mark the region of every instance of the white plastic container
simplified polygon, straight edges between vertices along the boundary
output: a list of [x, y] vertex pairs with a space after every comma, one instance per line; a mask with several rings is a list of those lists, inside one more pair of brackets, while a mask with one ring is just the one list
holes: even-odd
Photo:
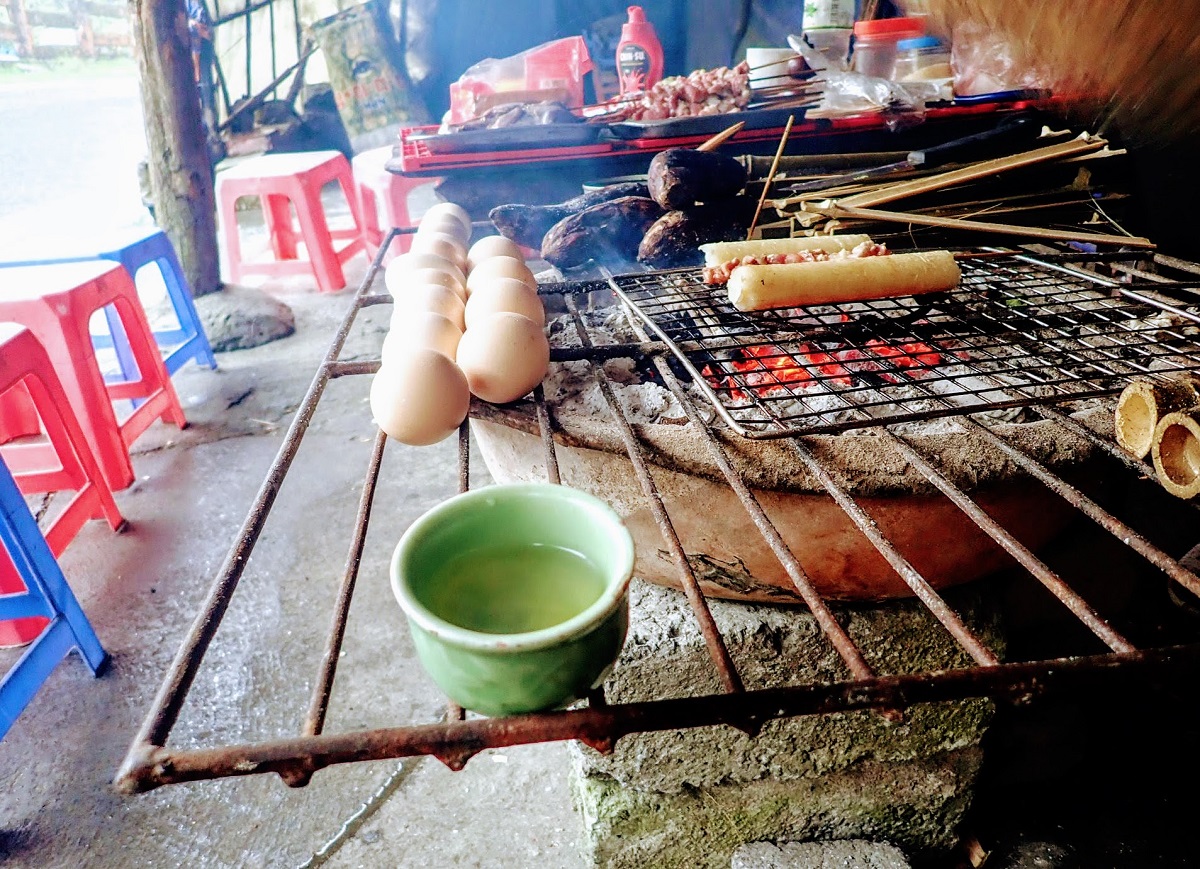
[[752, 89], [799, 83], [788, 75], [788, 64], [797, 54], [789, 47], [778, 48], [772, 47], [747, 47], [746, 52], [746, 59], [750, 68], [749, 84]]
[[842, 28], [823, 28], [805, 29], [803, 35], [807, 43], [827, 58], [834, 69], [843, 70], [848, 69], [849, 63], [850, 48], [853, 31], [849, 26]]
[[926, 81], [952, 77], [950, 48], [932, 36], [917, 37], [898, 41], [893, 75], [896, 81]]
[[852, 65], [854, 71], [870, 76], [893, 80], [898, 41], [922, 36], [924, 25], [921, 20], [910, 18], [891, 18], [856, 22], [854, 26], [854, 42]]

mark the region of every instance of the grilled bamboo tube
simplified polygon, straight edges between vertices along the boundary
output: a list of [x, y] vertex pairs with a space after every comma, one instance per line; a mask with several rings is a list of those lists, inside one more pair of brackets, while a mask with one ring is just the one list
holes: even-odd
[[1189, 499], [1200, 493], [1200, 408], [1192, 408], [1185, 411], [1177, 411], [1164, 415], [1155, 429], [1152, 450], [1152, 460], [1158, 480], [1168, 492], [1180, 498]]
[[1191, 377], [1172, 378], [1139, 378], [1131, 382], [1120, 395], [1115, 412], [1115, 432], [1118, 445], [1138, 459], [1144, 459], [1151, 451], [1155, 438], [1156, 429], [1161, 419], [1171, 413], [1184, 410], [1200, 404], [1200, 385]]

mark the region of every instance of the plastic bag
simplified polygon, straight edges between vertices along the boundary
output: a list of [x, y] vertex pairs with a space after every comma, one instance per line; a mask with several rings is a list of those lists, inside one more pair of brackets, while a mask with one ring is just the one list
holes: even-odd
[[584, 40], [579, 35], [551, 41], [506, 58], [487, 58], [471, 66], [450, 87], [450, 108], [443, 120], [443, 126], [456, 125], [481, 115], [493, 106], [503, 103], [560, 102], [573, 108], [584, 104], [583, 77], [594, 68]]
[[1019, 65], [1014, 59], [1010, 45], [997, 33], [978, 22], [966, 20], [954, 25], [951, 54], [954, 93], [960, 97], [1016, 90], [1044, 88], [1044, 77], [1035, 69], [1025, 65]]
[[819, 72], [824, 81], [821, 101], [818, 107], [807, 114], [811, 117], [859, 114], [864, 112], [881, 110], [887, 113], [889, 127], [904, 127], [924, 121], [926, 103], [941, 101], [947, 98], [945, 87], [937, 82], [897, 82], [886, 79], [838, 69], [836, 63], [795, 36], [789, 36], [788, 41], [792, 48], [801, 54], [810, 68]]

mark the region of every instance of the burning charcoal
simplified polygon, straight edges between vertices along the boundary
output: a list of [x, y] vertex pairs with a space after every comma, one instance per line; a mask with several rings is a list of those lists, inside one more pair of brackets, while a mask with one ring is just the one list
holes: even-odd
[[669, 212], [651, 226], [639, 246], [638, 261], [656, 268], [670, 268], [702, 265], [704, 256], [698, 245], [710, 242], [741, 240], [745, 235], [755, 205], [745, 197], [739, 197], [737, 201], [745, 200], [749, 204], [749, 208], [724, 203], [713, 205], [699, 206]]
[[500, 233], [525, 247], [540, 249], [545, 235], [556, 223], [589, 207], [625, 196], [648, 197], [648, 189], [646, 183], [634, 182], [606, 186], [554, 205], [503, 204], [490, 209], [489, 216]]
[[747, 173], [743, 164], [734, 158], [715, 153], [683, 148], [670, 148], [655, 155], [650, 164], [648, 172], [648, 184], [651, 197], [665, 209], [678, 210], [699, 203], [710, 203], [728, 199], [741, 192], [747, 182]]
[[560, 269], [567, 269], [584, 265], [590, 260], [617, 267], [635, 263], [639, 243], [650, 225], [661, 216], [662, 211], [653, 200], [645, 197], [627, 196], [589, 207], [558, 222], [546, 233], [542, 243], [541, 253], [543, 258]]

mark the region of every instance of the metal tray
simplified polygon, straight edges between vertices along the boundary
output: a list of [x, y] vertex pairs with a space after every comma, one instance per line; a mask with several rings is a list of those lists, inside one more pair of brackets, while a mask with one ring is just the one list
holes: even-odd
[[620, 139], [671, 138], [698, 135], [710, 135], [718, 133], [739, 121], [744, 122], [744, 130], [753, 130], [784, 126], [791, 115], [797, 122], [805, 117], [806, 107], [794, 107], [759, 109], [721, 114], [647, 121], [629, 121], [610, 123], [607, 128], [612, 135]]
[[528, 125], [491, 129], [411, 136], [409, 140], [423, 144], [432, 154], [450, 154], [506, 150], [533, 149], [591, 144], [596, 142], [604, 127], [600, 124], [582, 122], [578, 123]]

